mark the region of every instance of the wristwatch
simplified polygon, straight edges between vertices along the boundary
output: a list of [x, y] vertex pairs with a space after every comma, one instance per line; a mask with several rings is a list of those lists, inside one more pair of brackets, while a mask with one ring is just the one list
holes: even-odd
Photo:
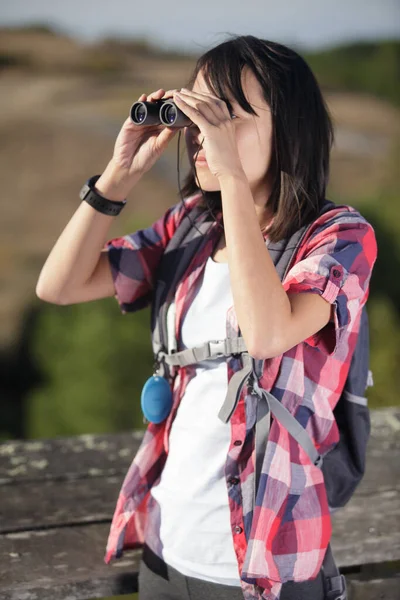
[[100, 212], [107, 215], [114, 216], [118, 215], [127, 202], [126, 200], [120, 201], [112, 201], [101, 196], [95, 189], [95, 184], [102, 175], [94, 175], [84, 184], [80, 191], [79, 195], [81, 200], [84, 200], [94, 208]]

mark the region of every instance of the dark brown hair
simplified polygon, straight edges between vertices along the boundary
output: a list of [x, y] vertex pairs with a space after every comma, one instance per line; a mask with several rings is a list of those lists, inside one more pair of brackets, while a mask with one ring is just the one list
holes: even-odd
[[[273, 243], [287, 237], [301, 226], [311, 222], [316, 218], [320, 206], [324, 199], [328, 182], [330, 150], [333, 143], [333, 128], [329, 113], [315, 76], [303, 58], [293, 50], [283, 45], [248, 35], [232, 37], [199, 57], [186, 88], [191, 89], [201, 69], [206, 83], [215, 95], [223, 99], [232, 110], [227, 97], [232, 96], [245, 111], [251, 114], [257, 114], [247, 101], [241, 85], [241, 71], [246, 64], [253, 72], [261, 86], [265, 100], [271, 109], [273, 130], [270, 172], [273, 178], [272, 191], [266, 205], [274, 216], [274, 221], [268, 232], [269, 237]], [[207, 208], [222, 210], [221, 193], [217, 191], [206, 191], [198, 204]], [[200, 190], [192, 168], [184, 180], [181, 190], [182, 197], [186, 198]]]

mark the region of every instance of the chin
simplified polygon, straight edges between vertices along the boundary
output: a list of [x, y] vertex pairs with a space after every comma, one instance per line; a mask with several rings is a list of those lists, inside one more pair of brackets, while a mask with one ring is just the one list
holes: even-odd
[[220, 184], [218, 179], [207, 169], [198, 169], [196, 176], [196, 171], [194, 174], [197, 185], [200, 184], [201, 188], [205, 191], [220, 191]]

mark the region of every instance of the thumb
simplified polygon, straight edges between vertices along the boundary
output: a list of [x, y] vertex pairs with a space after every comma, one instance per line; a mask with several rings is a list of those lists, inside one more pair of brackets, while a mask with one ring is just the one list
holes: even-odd
[[172, 128], [164, 127], [163, 129], [158, 136], [157, 141], [159, 146], [162, 148], [174, 137], [179, 130], [179, 128]]

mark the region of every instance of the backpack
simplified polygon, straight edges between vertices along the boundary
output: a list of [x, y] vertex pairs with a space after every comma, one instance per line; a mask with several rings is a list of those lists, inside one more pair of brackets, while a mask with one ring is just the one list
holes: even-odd
[[[157, 269], [151, 311], [151, 326], [153, 351], [158, 374], [167, 379], [171, 378], [174, 366], [183, 366], [216, 357], [240, 354], [243, 368], [233, 375], [229, 383], [227, 396], [218, 416], [226, 423], [234, 411], [243, 385], [246, 381], [250, 392], [258, 396], [255, 443], [256, 455], [254, 501], [270, 426], [271, 412], [306, 451], [315, 465], [323, 470], [330, 513], [336, 511], [349, 501], [365, 472], [366, 448], [370, 433], [370, 417], [365, 390], [372, 382], [372, 374], [369, 368], [369, 327], [366, 306], [362, 310], [359, 335], [344, 388], [333, 412], [339, 431], [340, 439], [336, 446], [322, 457], [317, 451], [308, 433], [296, 418], [271, 394], [258, 386], [258, 378], [263, 374], [264, 360], [256, 360], [248, 354], [241, 332], [237, 338], [210, 341], [198, 347], [177, 351], [174, 330], [174, 314], [170, 309], [173, 304], [176, 289], [190, 262], [199, 248], [212, 222], [206, 220], [195, 227], [191, 225], [205, 209], [195, 205], [191, 211], [186, 213], [166, 248]], [[298, 249], [311, 224], [299, 228], [291, 237], [267, 246], [281, 281], [285, 277], [295, 258]], [[326, 587], [326, 600], [347, 600], [346, 584], [335, 563], [331, 546], [329, 543], [322, 566]], [[336, 207], [333, 202], [325, 200], [320, 211], [320, 215]]]

